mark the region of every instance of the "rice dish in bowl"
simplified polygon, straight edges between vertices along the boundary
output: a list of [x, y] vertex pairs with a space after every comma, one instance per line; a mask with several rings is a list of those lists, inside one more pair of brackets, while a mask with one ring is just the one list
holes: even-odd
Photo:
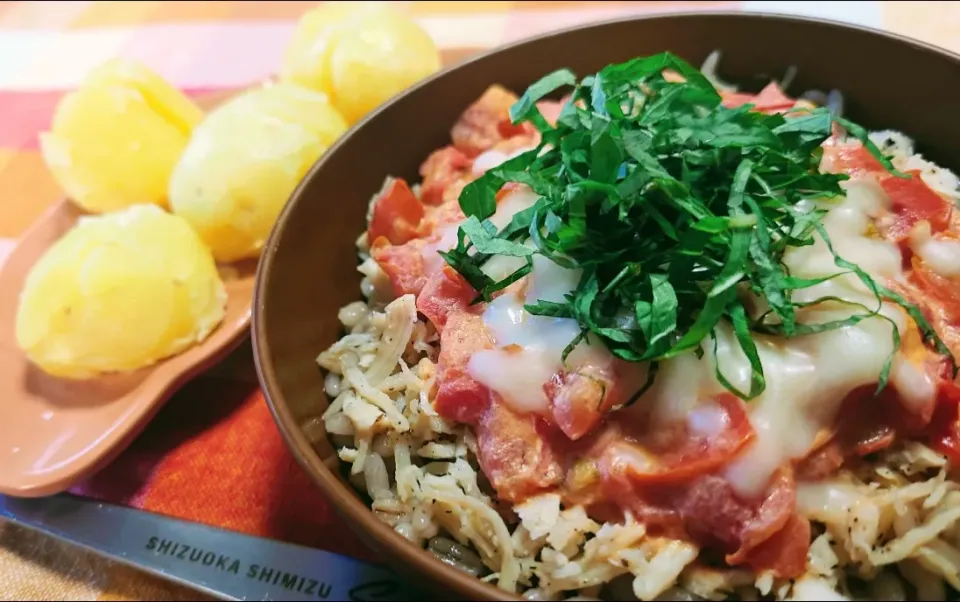
[[452, 125], [451, 144], [426, 157], [418, 184], [389, 176], [371, 201], [367, 229], [358, 240], [363, 299], [340, 309], [345, 335], [318, 357], [332, 402], [316, 425], [328, 434], [354, 485], [368, 495], [373, 513], [412, 543], [469, 573], [528, 599], [953, 599], [960, 588], [960, 432], [955, 357], [960, 357], [960, 315], [953, 292], [960, 283], [960, 223], [953, 210], [958, 184], [955, 175], [924, 160], [903, 133], [866, 131], [839, 115], [836, 93], [794, 100], [775, 82], [756, 95], [735, 92], [706, 68], [705, 74], [667, 53], [616, 64], [583, 79], [563, 70], [549, 74], [520, 97], [494, 85]]

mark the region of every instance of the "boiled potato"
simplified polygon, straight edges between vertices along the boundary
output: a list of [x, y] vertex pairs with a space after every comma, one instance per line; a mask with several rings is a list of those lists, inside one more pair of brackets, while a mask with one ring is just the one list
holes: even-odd
[[295, 31], [286, 48], [280, 70], [280, 76], [282, 80], [323, 92], [332, 98], [331, 75], [328, 67], [330, 54], [339, 42], [342, 32], [350, 28], [353, 22], [364, 17], [370, 13], [384, 9], [384, 2], [333, 1], [324, 3], [306, 12], [298, 22]]
[[169, 192], [172, 211], [191, 224], [210, 248], [218, 261], [229, 262], [258, 255], [279, 213], [296, 186], [315, 161], [347, 129], [347, 124], [322, 94], [291, 84], [280, 83], [250, 90], [215, 109], [196, 129], [171, 178]]
[[64, 96], [56, 108], [50, 131], [40, 134], [40, 146], [45, 163], [60, 186], [72, 200], [88, 211], [98, 213], [124, 208], [134, 204], [149, 203], [166, 206], [167, 183], [173, 168], [186, 145], [193, 127], [204, 117], [201, 109], [158, 75], [139, 63], [114, 59], [93, 70], [76, 90]]
[[360, 2], [332, 2], [318, 7], [303, 16], [286, 51], [280, 78], [324, 92], [349, 123], [354, 123], [380, 104], [424, 78], [440, 70], [440, 56], [435, 44], [428, 34], [407, 16], [383, 4], [368, 6]]
[[180, 352], [205, 339], [224, 318], [226, 292], [210, 252], [184, 220], [148, 203], [108, 214], [82, 217], [76, 226], [50, 247], [29, 272], [20, 296], [15, 326], [17, 342], [31, 361], [47, 373], [60, 377], [87, 378], [103, 373], [134, 370]]

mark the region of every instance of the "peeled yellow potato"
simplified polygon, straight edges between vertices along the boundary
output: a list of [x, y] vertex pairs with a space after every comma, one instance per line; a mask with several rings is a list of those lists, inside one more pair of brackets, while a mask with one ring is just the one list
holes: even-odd
[[248, 91], [215, 109], [196, 129], [171, 178], [169, 194], [172, 211], [191, 224], [211, 250], [218, 261], [229, 262], [258, 255], [286, 201], [306, 172], [320, 156], [347, 129], [347, 124], [322, 94], [292, 84], [280, 83]]
[[440, 67], [439, 53], [431, 37], [409, 17], [383, 4], [368, 7], [359, 2], [333, 2], [318, 7], [303, 16], [286, 51], [280, 78], [324, 92], [349, 123], [354, 123], [380, 104], [422, 79], [438, 71]]
[[166, 206], [167, 183], [171, 172], [186, 144], [193, 128], [204, 117], [201, 109], [179, 91], [141, 64], [122, 60], [112, 60], [92, 71], [76, 90], [63, 97], [54, 114], [50, 131], [40, 134], [39, 141], [45, 163], [65, 193], [87, 211], [98, 213], [124, 208], [134, 204], [149, 203]]
[[306, 12], [300, 19], [285, 51], [280, 70], [280, 76], [282, 80], [323, 92], [332, 98], [332, 92], [329, 66], [329, 55], [339, 42], [340, 35], [356, 21], [370, 13], [384, 9], [384, 2], [334, 1], [325, 3]]
[[15, 327], [17, 341], [30, 360], [47, 373], [60, 377], [87, 378], [103, 373], [131, 371], [178, 353], [205, 339], [223, 319], [227, 294], [210, 252], [184, 219], [171, 215], [154, 205], [144, 204], [97, 216], [85, 216], [41, 257], [30, 271], [21, 292]]

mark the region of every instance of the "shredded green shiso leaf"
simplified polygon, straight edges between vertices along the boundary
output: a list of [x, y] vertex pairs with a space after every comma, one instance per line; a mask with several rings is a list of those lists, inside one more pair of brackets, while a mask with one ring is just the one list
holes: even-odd
[[[582, 332], [563, 351], [563, 359], [587, 335], [598, 337], [619, 359], [650, 363], [649, 378], [634, 400], [652, 383], [658, 362], [691, 350], [702, 356], [702, 341], [723, 321], [728, 322], [753, 369], [749, 391], [739, 391], [717, 370], [717, 379], [736, 396], [749, 401], [763, 392], [766, 383], [752, 332], [792, 337], [850, 326], [879, 314], [882, 298], [904, 307], [939, 353], [954, 359], [919, 309], [835, 253], [821, 221], [825, 210], [797, 207], [800, 201], [843, 196], [840, 184], [848, 176], [820, 172], [821, 144], [831, 135], [835, 124], [857, 139], [893, 174], [904, 178], [869, 139], [865, 129], [822, 108], [772, 115], [751, 111], [752, 105], [726, 109], [713, 85], [698, 70], [669, 52], [609, 66], [579, 81], [569, 69], [556, 70], [530, 86], [509, 111], [513, 123], [531, 122], [543, 136], [538, 147], [493, 168], [464, 188], [458, 201], [468, 219], [459, 227], [457, 247], [441, 255], [479, 292], [478, 303], [531, 272], [533, 254], [539, 254], [564, 267], [582, 269], [580, 283], [562, 304], [542, 300], [524, 307], [529, 314], [576, 319]], [[846, 319], [817, 324], [797, 323], [797, 309], [819, 303], [845, 301], [829, 296], [807, 304], [792, 301], [792, 292], [852, 272], [877, 298], [873, 308], [846, 302], [858, 311]], [[781, 260], [787, 247], [813, 244], [815, 233], [825, 241], [842, 273], [826, 278], [804, 279], [791, 276]], [[488, 219], [496, 210], [496, 194], [507, 181], [526, 184], [541, 198], [499, 231]], [[480, 267], [496, 254], [527, 259], [523, 266], [501, 280], [491, 279]], [[564, 88], [573, 88], [554, 128], [540, 113], [536, 102]], [[758, 318], [751, 318], [738, 289], [745, 288], [766, 300], [770, 310]], [[892, 354], [879, 375], [878, 393], [887, 385]], [[679, 72], [685, 81], [667, 81], [664, 70]], [[893, 327], [894, 350], [899, 347], [899, 332]]]

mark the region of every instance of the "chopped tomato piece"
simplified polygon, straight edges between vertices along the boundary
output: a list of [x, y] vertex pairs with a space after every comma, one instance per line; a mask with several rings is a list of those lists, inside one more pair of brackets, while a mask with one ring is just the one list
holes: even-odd
[[[714, 473], [738, 454], [754, 435], [741, 400], [727, 393], [717, 399], [727, 429], [708, 439], [696, 435], [683, 428], [671, 433], [656, 432], [646, 437], [644, 448], [616, 433], [598, 441], [592, 452], [601, 454], [599, 465], [608, 499], [618, 503], [656, 532], [675, 537], [686, 537], [726, 554], [727, 562], [733, 565], [756, 562], [758, 557], [752, 551], [765, 544], [763, 556], [772, 559], [771, 569], [784, 576], [794, 576], [797, 556], [805, 555], [809, 540], [801, 542], [797, 536], [803, 525], [790, 525], [790, 531], [774, 537], [789, 525], [794, 515], [796, 491], [793, 473], [789, 467], [783, 468], [773, 477], [762, 499], [743, 499], [725, 479]], [[641, 442], [645, 437], [632, 437]]]
[[[889, 386], [877, 397], [874, 386], [870, 385], [857, 389], [846, 398], [835, 420], [836, 428], [823, 443], [814, 449], [796, 465], [796, 475], [803, 480], [812, 480], [827, 477], [840, 469], [848, 458], [862, 457], [888, 449], [894, 444], [899, 436], [912, 436], [923, 432], [930, 420], [933, 407], [907, 408], [893, 387]], [[908, 330], [903, 340], [902, 351], [916, 335], [920, 345], [924, 344], [917, 333]], [[925, 367], [935, 374], [940, 371], [939, 362]], [[929, 350], [923, 349], [925, 353], [930, 354]]]
[[373, 214], [368, 229], [368, 240], [372, 242], [382, 236], [386, 238], [393, 244], [402, 244], [416, 237], [418, 225], [424, 216], [424, 208], [403, 179], [399, 178], [388, 178], [383, 187], [373, 202]]
[[785, 526], [794, 512], [796, 495], [795, 484], [791, 470], [781, 470], [771, 482], [766, 494], [759, 503], [744, 500], [737, 496], [729, 484], [718, 477], [707, 477], [698, 481], [681, 501], [680, 508], [690, 529], [706, 539], [714, 538], [728, 554], [726, 559], [729, 564], [736, 565], [743, 562], [749, 557], [749, 553], [771, 537]]
[[889, 395], [883, 407], [889, 424], [899, 433], [912, 437], [922, 432], [930, 422], [946, 379], [945, 377], [949, 363], [947, 359], [925, 342], [922, 332], [916, 322], [911, 319], [901, 336], [900, 359], [931, 385], [929, 397], [922, 396], [922, 391], [916, 391], [912, 399], [908, 401], [900, 398], [891, 386], [880, 395]]
[[869, 174], [884, 173], [886, 168], [859, 142], [842, 144], [834, 142], [824, 145], [823, 167], [826, 171], [845, 174], [853, 178], [861, 177]]
[[895, 441], [901, 426], [912, 421], [891, 387], [887, 388], [879, 398], [875, 397], [873, 385], [856, 390], [845, 399], [835, 421], [836, 428], [805, 457], [797, 462], [795, 471], [798, 478], [804, 480], [814, 480], [824, 478], [836, 473], [844, 464], [848, 458], [865, 456], [889, 448]]
[[931, 270], [920, 258], [915, 256], [912, 260], [912, 269], [909, 275], [910, 280], [922, 295], [927, 297], [934, 302], [930, 304], [936, 313], [942, 313], [947, 320], [954, 325], [960, 324], [960, 284], [957, 280], [944, 277]]
[[464, 363], [457, 365], [447, 365], [440, 370], [442, 377], [438, 379], [436, 393], [433, 404], [438, 414], [445, 419], [458, 423], [467, 424], [475, 424], [480, 420], [490, 403], [490, 390], [479, 383], [467, 374]]
[[889, 385], [879, 396], [875, 395], [875, 389], [872, 385], [857, 389], [847, 397], [836, 419], [837, 432], [833, 442], [838, 443], [845, 456], [864, 456], [888, 448], [894, 441], [897, 430], [906, 431], [909, 425], [918, 422], [923, 418], [912, 420], [904, 409], [895, 390]]
[[605, 372], [588, 373], [574, 372], [563, 372], [555, 375], [552, 380], [544, 385], [544, 391], [549, 399], [554, 420], [559, 428], [572, 440], [577, 440], [593, 430], [601, 421], [606, 411], [605, 401], [611, 397], [608, 392], [614, 385], [612, 375]]
[[937, 407], [931, 420], [929, 432], [929, 440], [934, 448], [948, 457], [955, 466], [960, 466], [960, 387], [951, 379], [941, 384]]
[[948, 404], [949, 405], [955, 405], [960, 404], [960, 386], [955, 381], [948, 379], [944, 379], [941, 383], [939, 391], [939, 399]]
[[371, 247], [371, 255], [390, 280], [396, 295], [412, 294], [418, 295], [426, 282], [424, 259], [422, 251], [424, 240], [416, 239], [402, 245], [390, 245], [385, 238], [378, 238]]
[[864, 456], [879, 452], [889, 448], [895, 442], [896, 436], [896, 432], [893, 427], [888, 424], [877, 424], [871, 429], [863, 434], [863, 437], [855, 444], [854, 451], [858, 456]]
[[954, 358], [960, 359], [960, 326], [944, 323], [943, 320], [935, 320], [933, 326], [941, 339], [952, 354]]
[[437, 207], [430, 207], [418, 230], [420, 237], [400, 245], [390, 245], [385, 237], [377, 239], [371, 247], [371, 255], [392, 282], [395, 293], [399, 295], [410, 293], [419, 295], [430, 277], [447, 266], [437, 252], [450, 248], [456, 245], [456, 228], [452, 225], [465, 218], [457, 203], [448, 203]]
[[896, 240], [903, 240], [908, 236], [914, 225], [923, 220], [929, 221], [933, 233], [945, 230], [949, 226], [952, 208], [951, 204], [927, 186], [920, 176], [919, 172], [911, 172], [909, 178], [891, 176], [881, 177], [880, 184], [891, 199], [896, 219], [894, 223], [886, 233], [886, 237]]
[[417, 310], [426, 316], [441, 333], [446, 324], [448, 316], [453, 312], [466, 310], [471, 302], [476, 296], [476, 291], [461, 275], [448, 266], [444, 266], [441, 271], [429, 276], [417, 300]]
[[811, 536], [811, 527], [808, 520], [793, 513], [783, 528], [748, 552], [745, 557], [743, 563], [751, 567], [758, 572], [769, 570], [776, 576], [782, 578], [790, 578], [802, 575], [806, 568]]
[[776, 82], [771, 82], [756, 95], [741, 93], [721, 92], [722, 106], [729, 108], [736, 108], [748, 104], [753, 104], [755, 111], [766, 113], [774, 113], [787, 111], [795, 106], [797, 101], [786, 95]]
[[638, 522], [643, 523], [651, 534], [657, 536], [694, 541], [706, 547], [715, 547], [716, 542], [699, 538], [687, 528], [685, 517], [678, 509], [677, 501], [687, 488], [671, 488], [656, 495], [641, 489], [624, 477], [607, 479], [604, 482], [606, 496], [621, 508], [630, 512]]
[[690, 431], [684, 424], [670, 432], [658, 431], [636, 437], [637, 443], [621, 441], [611, 446], [613, 464], [612, 469], [623, 471], [633, 481], [642, 485], [659, 485], [680, 483], [715, 471], [735, 458], [755, 436], [742, 401], [731, 394], [721, 394], [716, 399], [717, 409], [723, 415], [715, 420], [725, 426], [723, 431], [712, 437], [702, 436]]
[[890, 385], [877, 397], [872, 385], [855, 390], [845, 400], [835, 421], [836, 429], [807, 456], [797, 463], [796, 473], [799, 479], [812, 480], [823, 478], [837, 472], [848, 458], [862, 457], [888, 449], [902, 436], [913, 438], [920, 437], [929, 432], [934, 414], [945, 393], [944, 388], [957, 386], [941, 377], [945, 367], [943, 358], [925, 346], [918, 328], [912, 321], [901, 341], [901, 359], [914, 363], [938, 384], [937, 397], [919, 406], [916, 401], [908, 405]]
[[537, 106], [543, 116], [549, 124], [555, 126], [565, 103], [567, 99], [565, 98], [560, 101], [542, 101], [537, 103]]
[[771, 82], [761, 90], [754, 101], [757, 110], [765, 112], [773, 112], [790, 109], [795, 106], [796, 100], [789, 97], [784, 92], [779, 86], [777, 82]]
[[[536, 135], [536, 129], [529, 123], [525, 122], [517, 124], [513, 123], [508, 113], [497, 123], [497, 132], [501, 140], [509, 140], [515, 138], [528, 138]], [[498, 147], [500, 143], [495, 142], [487, 150]]]
[[960, 358], [960, 294], [955, 294], [956, 287], [952, 284], [953, 280], [940, 276], [925, 266], [922, 260], [915, 256], [911, 260], [911, 268], [907, 273], [908, 278], [905, 283], [890, 282], [890, 286], [896, 291], [918, 307], [945, 345], [955, 358]]
[[493, 85], [486, 90], [483, 95], [467, 108], [452, 128], [451, 135], [454, 146], [468, 156], [473, 157], [493, 147], [497, 142], [506, 137], [500, 133], [505, 121], [509, 124], [509, 109], [517, 101], [518, 97], [500, 85]]
[[737, 108], [746, 104], [754, 103], [756, 99], [756, 95], [748, 93], [736, 92], [732, 92], [720, 91], [722, 106], [729, 108]]
[[[725, 553], [728, 565], [753, 564], [765, 560], [764, 567], [774, 570], [780, 577], [795, 577], [798, 573], [797, 558], [806, 556], [810, 540], [798, 537], [803, 525], [791, 525], [795, 512], [796, 489], [792, 471], [787, 468], [779, 471], [771, 481], [763, 498], [758, 500], [746, 500], [738, 496], [728, 482], [716, 475], [704, 475], [685, 485], [648, 487], [616, 474], [607, 476], [606, 491], [609, 499], [617, 501], [654, 532], [667, 536], [691, 539], [710, 549]], [[799, 563], [799, 573], [803, 570], [805, 563]]]
[[824, 146], [823, 168], [827, 171], [846, 174], [853, 178], [875, 176], [883, 189], [891, 199], [895, 221], [885, 230], [884, 235], [889, 239], [899, 241], [906, 239], [915, 224], [923, 220], [929, 221], [933, 232], [943, 231], [949, 226], [952, 212], [952, 204], [932, 190], [922, 179], [919, 171], [911, 171], [908, 178], [891, 175], [876, 158], [859, 142], [841, 144], [833, 143]]
[[519, 415], [500, 400], [496, 399], [481, 420], [477, 428], [478, 462], [501, 500], [516, 502], [561, 484], [565, 476], [558, 455], [550, 444], [551, 438], [549, 428], [543, 420], [531, 414]]
[[470, 376], [467, 370], [469, 360], [477, 351], [494, 348], [492, 338], [483, 321], [481, 316], [463, 311], [453, 311], [448, 314], [441, 332], [441, 349], [438, 362], [434, 407], [440, 416], [459, 423], [476, 424], [490, 405], [490, 391]]
[[615, 360], [611, 364], [583, 366], [573, 371], [560, 371], [542, 388], [549, 400], [553, 421], [570, 440], [576, 441], [593, 432], [610, 412], [626, 403], [633, 394], [641, 388], [646, 378], [646, 372], [637, 369], [636, 364]]
[[[531, 124], [526, 122], [517, 124], [513, 124], [509, 113], [510, 109], [517, 100], [517, 96], [500, 86], [494, 85], [487, 89], [481, 97], [468, 107], [454, 126], [451, 132], [454, 147], [469, 157], [475, 157], [482, 153], [495, 148], [503, 150], [502, 141], [518, 139], [517, 146], [535, 146], [539, 134]], [[537, 103], [537, 107], [548, 123], [555, 124], [562, 108], [562, 102], [552, 101], [542, 101]]]
[[470, 181], [472, 161], [468, 156], [453, 146], [447, 146], [431, 153], [421, 166], [419, 171], [422, 178], [421, 187], [421, 198], [423, 203], [437, 205], [457, 198], [463, 187]]
[[862, 457], [885, 450], [892, 446], [897, 437], [897, 430], [882, 417], [878, 415], [877, 419], [862, 417], [852, 428], [842, 429], [827, 442], [813, 451], [797, 464], [796, 471], [798, 478], [805, 480], [821, 479], [834, 474], [843, 466], [848, 457]]
[[831, 476], [841, 469], [846, 459], [845, 451], [838, 438], [834, 437], [823, 445], [814, 450], [796, 465], [796, 477], [801, 480], [819, 480]]
[[430, 228], [421, 228], [422, 236], [426, 236], [434, 231], [434, 229], [458, 223], [467, 218], [458, 204], [460, 203], [455, 202], [446, 202], [441, 205], [434, 208], [428, 214], [428, 220], [430, 223]]
[[756, 95], [756, 106], [763, 107], [774, 105], [792, 103], [796, 101], [786, 95], [777, 82], [771, 81]]

